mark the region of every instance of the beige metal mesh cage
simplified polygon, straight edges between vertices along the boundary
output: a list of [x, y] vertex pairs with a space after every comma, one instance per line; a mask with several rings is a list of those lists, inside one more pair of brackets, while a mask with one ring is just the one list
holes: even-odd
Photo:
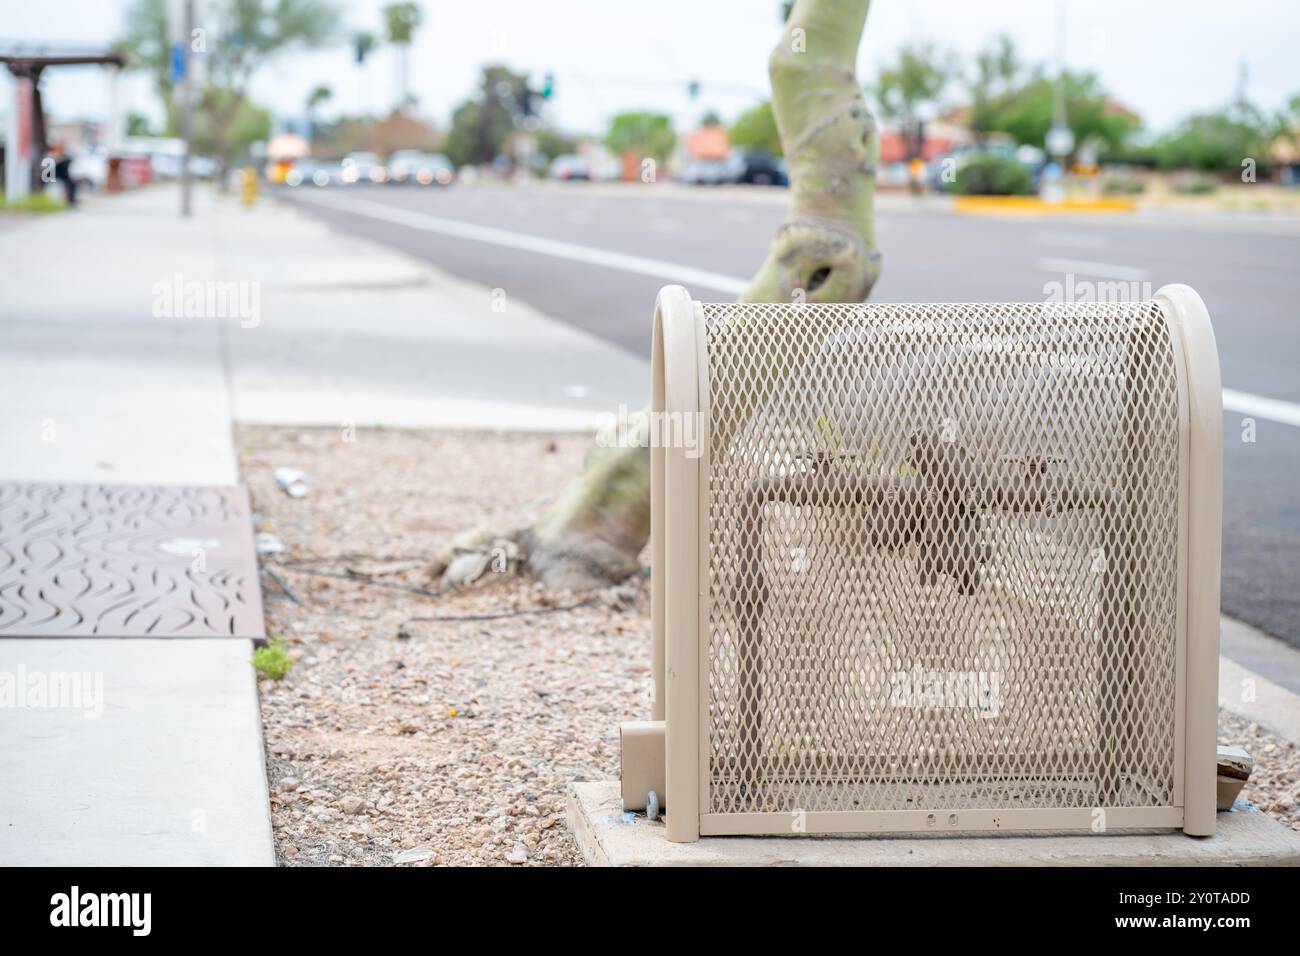
[[688, 841], [700, 834], [1160, 827], [1213, 831], [1221, 420], [1217, 361], [1205, 307], [1190, 289], [1175, 285], [1148, 302], [1109, 304], [798, 305], [699, 304], [673, 286], [661, 293], [656, 322], [652, 429], [656, 719], [665, 719], [668, 837]]

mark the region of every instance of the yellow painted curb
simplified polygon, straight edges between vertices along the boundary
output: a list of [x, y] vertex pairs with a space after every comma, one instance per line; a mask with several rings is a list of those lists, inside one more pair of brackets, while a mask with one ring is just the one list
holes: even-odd
[[1051, 203], [1034, 196], [958, 196], [953, 199], [953, 209], [959, 213], [1011, 215], [1046, 215], [1062, 213], [1108, 213], [1131, 212], [1136, 208], [1136, 200], [1117, 197], [1092, 200], [1080, 199], [1067, 199], [1061, 202]]

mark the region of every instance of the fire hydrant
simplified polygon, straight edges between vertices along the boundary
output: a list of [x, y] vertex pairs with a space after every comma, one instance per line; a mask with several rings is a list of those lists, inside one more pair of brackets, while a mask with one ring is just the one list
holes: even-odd
[[251, 166], [245, 166], [241, 172], [242, 181], [241, 186], [241, 200], [244, 207], [251, 208], [256, 201], [258, 188], [256, 170]]

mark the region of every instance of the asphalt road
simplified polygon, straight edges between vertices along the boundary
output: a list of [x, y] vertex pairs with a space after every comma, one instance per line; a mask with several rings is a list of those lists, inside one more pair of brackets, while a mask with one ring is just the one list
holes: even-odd
[[[1248, 394], [1225, 411], [1223, 611], [1300, 647], [1300, 370], [1300, 331], [1294, 326], [1300, 294], [1300, 229], [1261, 217], [1227, 219], [1199, 216], [1008, 220], [955, 216], [933, 205], [884, 200], [878, 206], [878, 240], [884, 255], [884, 274], [872, 301], [1040, 301], [1047, 282], [1090, 281], [1191, 284], [1203, 296], [1215, 324], [1225, 389]], [[575, 184], [526, 187], [489, 186], [441, 190], [395, 187], [281, 190], [280, 195], [341, 229], [367, 236], [428, 260], [443, 270], [505, 293], [642, 356], [648, 356], [652, 306], [659, 287], [675, 280], [703, 300], [730, 301], [761, 261], [785, 210], [781, 192], [695, 191]], [[1254, 442], [1242, 441], [1245, 416], [1255, 420]], [[1285, 403], [1258, 411], [1252, 395]]]

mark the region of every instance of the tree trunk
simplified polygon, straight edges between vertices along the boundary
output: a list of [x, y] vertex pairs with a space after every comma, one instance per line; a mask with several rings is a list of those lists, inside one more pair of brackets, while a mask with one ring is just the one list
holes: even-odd
[[[882, 263], [876, 243], [873, 199], [879, 136], [855, 76], [855, 60], [870, 0], [797, 0], [769, 63], [773, 111], [790, 170], [792, 207], [742, 302], [856, 302], [865, 300], [879, 275]], [[537, 524], [519, 535], [531, 574], [551, 586], [579, 590], [611, 584], [635, 572], [650, 531], [650, 477], [647, 421], [643, 413], [635, 432], [640, 441], [613, 448], [606, 434], [588, 456], [582, 472]]]

